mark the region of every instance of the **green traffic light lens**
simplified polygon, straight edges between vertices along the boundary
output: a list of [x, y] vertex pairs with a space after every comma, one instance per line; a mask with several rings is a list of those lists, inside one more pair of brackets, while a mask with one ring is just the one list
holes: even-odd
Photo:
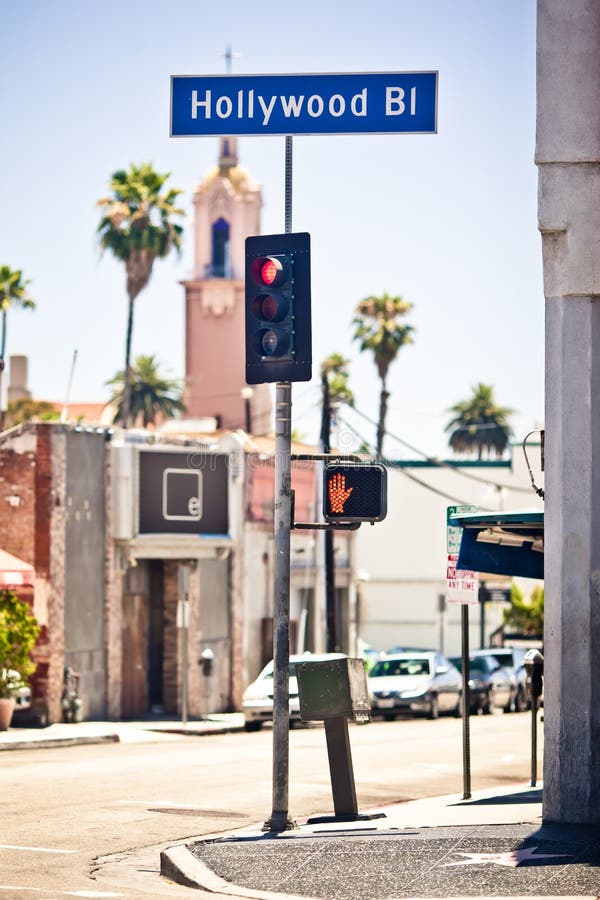
[[263, 356], [276, 357], [281, 356], [287, 353], [289, 345], [289, 336], [284, 332], [273, 329], [267, 329], [262, 332], [260, 336], [260, 345]]

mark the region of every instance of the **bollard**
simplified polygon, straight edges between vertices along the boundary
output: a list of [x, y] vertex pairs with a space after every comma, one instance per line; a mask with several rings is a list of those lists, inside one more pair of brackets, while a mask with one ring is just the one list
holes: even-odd
[[537, 782], [537, 716], [538, 700], [542, 692], [543, 682], [543, 656], [538, 650], [532, 649], [527, 652], [524, 657], [523, 663], [527, 673], [527, 684], [530, 692], [531, 704], [531, 787], [535, 787]]

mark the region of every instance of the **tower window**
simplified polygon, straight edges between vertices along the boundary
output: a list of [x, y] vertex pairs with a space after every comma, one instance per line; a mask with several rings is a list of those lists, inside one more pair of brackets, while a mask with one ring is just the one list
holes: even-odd
[[224, 218], [219, 218], [212, 224], [212, 244], [211, 273], [212, 277], [223, 278], [230, 278], [230, 227], [228, 222]]

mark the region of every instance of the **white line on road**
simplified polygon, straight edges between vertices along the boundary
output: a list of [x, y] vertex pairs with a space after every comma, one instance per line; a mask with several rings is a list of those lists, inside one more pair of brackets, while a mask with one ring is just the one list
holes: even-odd
[[0, 844], [0, 849], [34, 852], [39, 852], [63, 854], [68, 854], [77, 853], [77, 850], [58, 849], [37, 847], [14, 845], [10, 845]]
[[62, 891], [50, 890], [32, 887], [9, 885], [0, 885], [0, 891], [11, 891], [20, 892], [27, 891], [45, 894], [51, 894], [54, 896], [69, 896], [87, 898], [118, 898], [126, 896], [120, 893], [93, 891], [82, 890], [76, 891]]

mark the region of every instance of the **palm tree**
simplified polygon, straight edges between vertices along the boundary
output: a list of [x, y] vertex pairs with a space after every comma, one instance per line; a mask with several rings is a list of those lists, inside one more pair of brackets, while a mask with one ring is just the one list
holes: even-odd
[[[7, 323], [7, 312], [12, 307], [20, 307], [24, 309], [35, 309], [35, 303], [28, 293], [27, 286], [31, 283], [23, 277], [22, 270], [11, 270], [8, 265], [0, 265], [0, 310], [2, 314], [2, 320], [0, 342], [0, 390], [1, 388], [1, 378], [5, 363], [5, 358]], [[0, 401], [0, 431], [2, 428], [2, 410]]]
[[472, 394], [467, 400], [457, 403], [447, 411], [454, 414], [444, 431], [450, 432], [449, 444], [455, 453], [470, 453], [477, 452], [478, 459], [482, 458], [483, 450], [487, 449], [488, 455], [492, 450], [496, 456], [501, 456], [506, 448], [512, 431], [507, 421], [514, 410], [496, 405], [493, 387], [479, 382], [477, 385], [471, 388]]
[[[129, 414], [134, 425], [141, 416], [144, 428], [155, 421], [159, 414], [166, 419], [172, 418], [178, 413], [184, 411], [185, 407], [181, 399], [182, 387], [179, 381], [167, 378], [159, 372], [159, 363], [153, 355], [138, 355], [130, 369], [130, 403]], [[114, 422], [122, 421], [124, 413], [125, 383], [124, 371], [120, 371], [106, 384], [115, 388], [109, 402], [116, 407]]]
[[381, 457], [385, 432], [385, 424], [389, 394], [387, 390], [387, 377], [390, 365], [396, 358], [402, 346], [412, 343], [413, 326], [403, 323], [402, 318], [413, 308], [411, 303], [403, 300], [401, 296], [393, 297], [385, 293], [381, 297], [370, 296], [360, 301], [356, 309], [353, 324], [355, 328], [353, 338], [359, 342], [361, 352], [367, 350], [372, 351], [381, 383], [379, 415], [377, 429], [376, 454]]
[[149, 283], [155, 258], [165, 258], [173, 248], [179, 253], [181, 245], [182, 226], [173, 222], [172, 218], [185, 215], [183, 211], [175, 206], [175, 200], [182, 191], [172, 188], [160, 193], [171, 173], [161, 174], [156, 172], [148, 162], [138, 166], [132, 164], [128, 171], [120, 170], [113, 173], [110, 184], [111, 196], [99, 200], [97, 204], [103, 208], [103, 215], [98, 228], [100, 247], [111, 251], [117, 259], [125, 264], [128, 305], [122, 413], [122, 421], [125, 428], [129, 426], [131, 405], [131, 383], [130, 360], [133, 328], [134, 302], [138, 295]]

